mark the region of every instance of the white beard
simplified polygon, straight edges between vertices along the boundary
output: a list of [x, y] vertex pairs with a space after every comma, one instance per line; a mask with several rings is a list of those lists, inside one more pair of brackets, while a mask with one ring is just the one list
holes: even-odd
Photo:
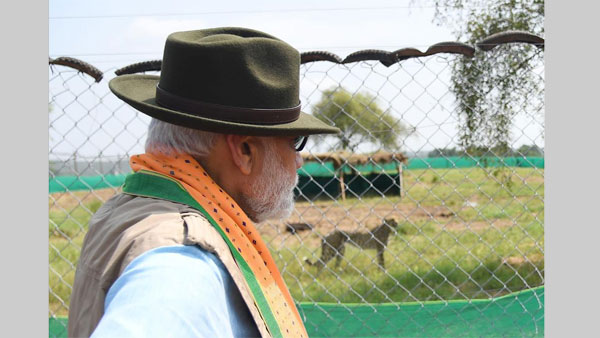
[[244, 197], [246, 204], [252, 212], [253, 217], [249, 215], [252, 220], [257, 223], [263, 222], [269, 219], [282, 219], [290, 216], [294, 208], [294, 196], [293, 191], [298, 182], [298, 174], [289, 175], [284, 167], [281, 159], [272, 143], [266, 143], [266, 151], [263, 166], [264, 170], [252, 185], [253, 192]]

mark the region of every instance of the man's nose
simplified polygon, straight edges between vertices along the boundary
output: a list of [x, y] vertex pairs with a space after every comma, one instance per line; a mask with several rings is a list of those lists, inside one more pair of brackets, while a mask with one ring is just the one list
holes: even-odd
[[300, 152], [296, 152], [296, 158], [295, 160], [296, 164], [296, 168], [299, 169], [301, 168], [303, 164], [303, 160], [301, 155]]

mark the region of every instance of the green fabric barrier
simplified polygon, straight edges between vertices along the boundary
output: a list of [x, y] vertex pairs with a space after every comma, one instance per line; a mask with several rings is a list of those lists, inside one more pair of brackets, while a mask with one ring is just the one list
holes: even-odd
[[[299, 303], [299, 311], [305, 320], [305, 324], [309, 337], [472, 337], [544, 337], [544, 286], [491, 299], [463, 301], [441, 301], [417, 303], [355, 304], [310, 303]], [[49, 337], [66, 338], [67, 317], [51, 318], [49, 328]]]
[[63, 192], [68, 191], [95, 190], [109, 188], [117, 188], [123, 185], [125, 181], [126, 174], [121, 174], [122, 175], [86, 176], [57, 176], [49, 179], [49, 193]]
[[488, 300], [455, 301], [439, 302], [384, 304], [300, 304], [301, 314], [306, 316], [305, 326], [310, 337], [431, 337], [544, 337], [544, 286]]
[[472, 158], [468, 157], [438, 157], [436, 158], [417, 158], [409, 159], [405, 168], [409, 170], [411, 169], [448, 168], [459, 168], [482, 167], [511, 167], [534, 168], [544, 168], [544, 157], [507, 157], [503, 158], [495, 157], [476, 157]]
[[[432, 168], [437, 169], [468, 168], [475, 167], [509, 167], [532, 168], [544, 168], [544, 157], [507, 157], [503, 158], [495, 157], [438, 157], [436, 158], [413, 158], [408, 160], [406, 164], [403, 164], [403, 168], [407, 170], [418, 169], [428, 169]], [[392, 174], [397, 173], [397, 167], [396, 163], [377, 164], [369, 163], [370, 164], [348, 166], [344, 164], [343, 169], [345, 174], [353, 174], [352, 168], [364, 175], [374, 173], [383, 173]], [[332, 177], [335, 173], [334, 167], [332, 162], [321, 163], [319, 162], [306, 162], [298, 172], [300, 176], [325, 177]]]
[[[480, 158], [450, 157], [446, 158], [416, 158], [410, 159], [403, 166], [404, 170], [421, 169], [467, 168], [474, 167], [498, 167], [502, 166], [528, 168], [544, 168], [544, 157], [518, 157], [496, 158], [492, 157]], [[84, 190], [92, 190], [108, 188], [118, 188], [124, 184], [126, 174], [120, 175], [88, 176], [58, 176], [49, 178], [49, 193]], [[372, 185], [382, 184], [383, 189], [378, 190], [383, 191], [389, 189], [389, 181], [393, 180], [397, 183], [397, 163], [377, 164], [370, 164], [351, 166], [343, 166], [344, 175], [346, 183], [355, 181], [356, 190], [352, 190], [352, 182], [348, 188], [360, 196], [369, 193], [369, 189], [361, 188], [364, 184], [359, 180], [354, 179], [356, 172], [360, 173], [359, 177], [375, 177], [380, 180]], [[333, 196], [339, 196], [339, 187], [335, 188], [335, 184], [329, 184], [331, 178], [335, 177], [335, 171], [332, 162], [321, 163], [317, 162], [307, 162], [298, 171], [301, 186], [307, 185], [306, 196], [312, 196], [318, 193], [316, 188], [309, 187], [317, 183], [325, 187], [330, 185], [327, 193]], [[382, 173], [390, 176], [388, 180], [380, 178]], [[397, 193], [397, 187], [392, 187], [391, 194]]]
[[49, 338], [55, 338], [53, 337], [60, 338], [67, 338], [68, 336], [67, 328], [68, 326], [68, 318], [66, 317], [50, 317], [49, 320]]

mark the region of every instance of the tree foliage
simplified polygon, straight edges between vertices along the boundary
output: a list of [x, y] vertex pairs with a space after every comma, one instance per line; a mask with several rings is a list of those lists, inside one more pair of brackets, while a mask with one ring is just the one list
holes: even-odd
[[313, 106], [312, 112], [314, 116], [327, 123], [333, 122], [335, 126], [341, 129], [341, 134], [335, 135], [339, 140], [341, 149], [355, 152], [360, 144], [367, 142], [373, 143], [390, 151], [400, 151], [402, 138], [410, 134], [410, 128], [390, 114], [389, 110], [383, 111], [379, 106], [374, 96], [366, 92], [360, 92], [353, 94], [341, 87], [335, 87], [324, 91], [319, 102]]
[[428, 152], [427, 157], [431, 158], [442, 157], [452, 157], [463, 156], [465, 155], [464, 151], [459, 150], [461, 149], [449, 148], [436, 148], [433, 150]]
[[[456, 58], [452, 65], [451, 90], [456, 96], [460, 121], [459, 136], [461, 146], [467, 150], [488, 149], [508, 149], [510, 142], [510, 129], [515, 115], [520, 111], [524, 111], [543, 114], [543, 80], [540, 75], [532, 70], [542, 62], [543, 55], [537, 47], [524, 44], [498, 46], [489, 52], [477, 51], [473, 58], [461, 57]], [[519, 30], [542, 36], [544, 31], [544, 0], [497, 0], [493, 2], [478, 0], [435, 0], [436, 12], [434, 22], [449, 26], [460, 40], [474, 45], [493, 34], [510, 30]]]
[[535, 144], [533, 145], [523, 145], [517, 149], [516, 153], [521, 156], [532, 157], [543, 157], [544, 155], [544, 150], [540, 148], [536, 145]]

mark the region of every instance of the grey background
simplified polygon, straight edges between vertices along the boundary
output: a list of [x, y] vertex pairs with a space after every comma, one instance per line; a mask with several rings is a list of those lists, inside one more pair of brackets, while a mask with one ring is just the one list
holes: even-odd
[[[597, 259], [598, 217], [594, 214], [598, 208], [598, 171], [600, 159], [594, 155], [592, 147], [598, 143], [597, 79], [600, 75], [597, 63], [598, 54], [596, 17], [600, 6], [596, 2], [548, 0], [546, 8], [546, 107], [547, 111], [546, 138], [546, 280], [546, 337], [589, 336], [596, 331], [596, 305], [600, 297], [594, 290], [599, 276]], [[1, 25], [4, 45], [12, 53], [1, 53], [5, 76], [2, 82], [4, 122], [0, 139], [4, 152], [2, 177], [17, 176], [22, 178], [5, 180], [7, 193], [3, 201], [3, 238], [4, 274], [19, 278], [2, 278], [4, 308], [9, 310], [4, 315], [3, 336], [9, 336], [5, 330], [11, 330], [13, 336], [44, 336], [48, 333], [47, 302], [47, 246], [46, 227], [48, 214], [47, 199], [48, 184], [47, 177], [47, 113], [34, 120], [32, 112], [39, 111], [47, 112], [47, 58], [48, 54], [47, 5], [37, 4], [34, 11], [29, 3], [9, 2], [3, 4]], [[581, 165], [574, 168], [568, 158], [582, 158]], [[18, 165], [18, 174], [14, 173], [14, 165]]]

